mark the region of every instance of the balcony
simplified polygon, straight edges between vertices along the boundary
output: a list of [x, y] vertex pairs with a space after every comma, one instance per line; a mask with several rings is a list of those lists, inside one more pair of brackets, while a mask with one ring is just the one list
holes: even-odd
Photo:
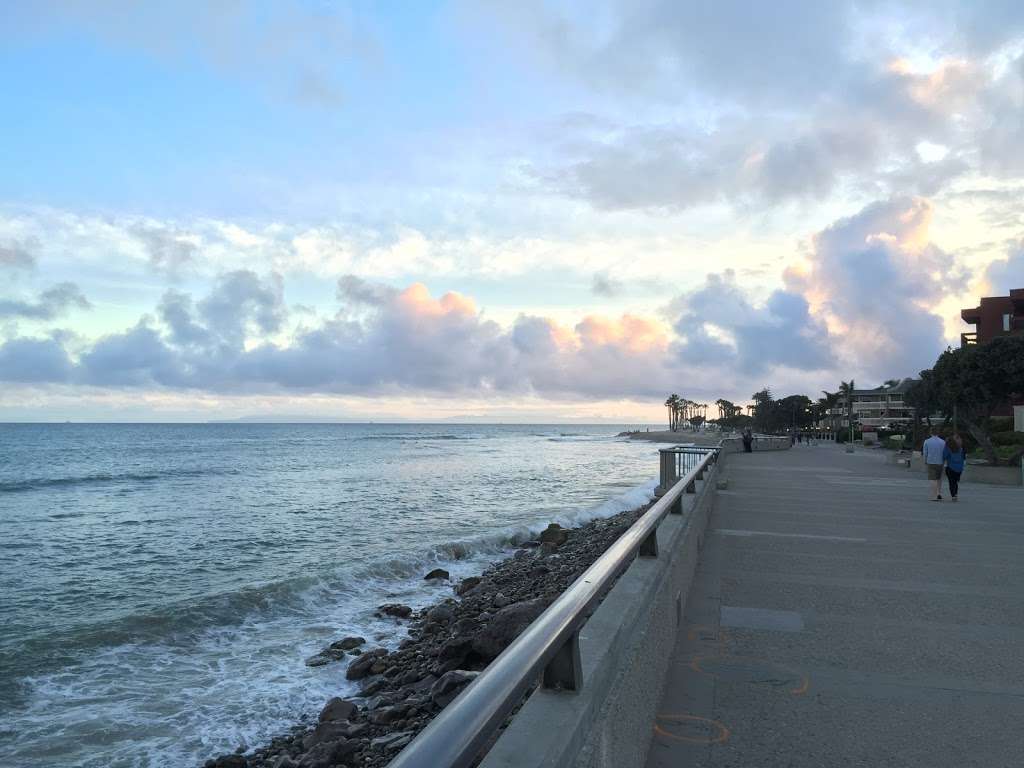
[[977, 332], [969, 332], [965, 333], [961, 333], [961, 347], [964, 347], [972, 345], [976, 345], [978, 343], [977, 336], [978, 336]]

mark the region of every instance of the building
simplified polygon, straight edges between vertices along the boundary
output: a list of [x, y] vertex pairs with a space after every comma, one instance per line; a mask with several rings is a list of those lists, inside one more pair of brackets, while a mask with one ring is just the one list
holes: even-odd
[[961, 310], [961, 316], [964, 322], [974, 326], [974, 331], [961, 333], [961, 346], [987, 342], [999, 336], [1024, 332], [1024, 288], [1011, 289], [1008, 296], [990, 297], [981, 298], [979, 306]]
[[[1024, 333], [1024, 288], [1010, 289], [1008, 296], [992, 297], [982, 297], [978, 307], [961, 310], [961, 316], [964, 322], [975, 327], [975, 331], [961, 333], [961, 346], [986, 343], [1000, 336]], [[1024, 399], [1018, 398], [997, 408], [995, 415], [1004, 417], [1013, 416], [1015, 431], [1024, 431]]]
[[[880, 428], [892, 426], [897, 427], [913, 423], [913, 408], [904, 401], [904, 395], [915, 380], [910, 378], [906, 378], [895, 383], [884, 385], [874, 389], [854, 389], [852, 407], [855, 424], [863, 428], [871, 427]], [[848, 426], [846, 397], [841, 395], [837, 407], [833, 412], [839, 414], [839, 422], [844, 429]]]

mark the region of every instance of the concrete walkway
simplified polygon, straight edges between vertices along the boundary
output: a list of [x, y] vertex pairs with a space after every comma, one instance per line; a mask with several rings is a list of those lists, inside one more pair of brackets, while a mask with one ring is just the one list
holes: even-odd
[[1024, 489], [973, 484], [962, 486], [959, 503], [929, 501], [925, 476], [884, 464], [879, 450], [846, 454], [840, 446], [822, 445], [780, 452], [733, 455], [728, 460], [729, 487], [719, 497], [674, 654], [647, 764], [648, 768], [814, 766], [1005, 768], [1024, 765]]

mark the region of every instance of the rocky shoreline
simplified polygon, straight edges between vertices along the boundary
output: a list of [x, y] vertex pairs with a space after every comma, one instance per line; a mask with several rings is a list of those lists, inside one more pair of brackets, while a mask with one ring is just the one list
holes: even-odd
[[[408, 636], [395, 651], [368, 646], [362, 637], [341, 638], [305, 662], [312, 666], [348, 662], [346, 678], [363, 682], [360, 694], [347, 700], [335, 698], [327, 702], [315, 723], [301, 724], [252, 752], [225, 755], [206, 761], [203, 768], [378, 768], [385, 765], [589, 566], [647, 509], [648, 505], [566, 530], [552, 523], [536, 540], [523, 542], [510, 557], [488, 568], [483, 574], [451, 584], [448, 596], [417, 612], [401, 604], [381, 605], [378, 612], [408, 623]], [[433, 580], [448, 580], [448, 573], [438, 568], [424, 577]]]

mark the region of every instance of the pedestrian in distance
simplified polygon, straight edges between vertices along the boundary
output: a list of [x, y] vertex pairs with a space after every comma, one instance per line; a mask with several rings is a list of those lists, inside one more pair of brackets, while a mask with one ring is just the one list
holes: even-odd
[[954, 434], [946, 443], [944, 450], [945, 471], [948, 482], [951, 499], [955, 503], [958, 498], [959, 481], [965, 465], [965, 454], [962, 441], [958, 434]]
[[746, 453], [752, 453], [753, 436], [750, 428], [745, 428], [742, 435], [743, 446]]
[[937, 435], [937, 430], [933, 427], [930, 431], [930, 437], [924, 441], [922, 448], [922, 456], [927, 467], [928, 475], [931, 486], [931, 494], [934, 501], [941, 501], [942, 472], [945, 460], [944, 455], [946, 447], [945, 441]]

